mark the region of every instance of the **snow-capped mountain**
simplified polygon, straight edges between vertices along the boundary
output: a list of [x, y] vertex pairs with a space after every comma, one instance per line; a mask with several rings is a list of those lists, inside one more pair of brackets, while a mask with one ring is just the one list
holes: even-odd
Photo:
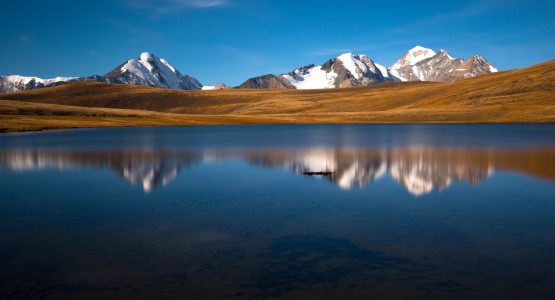
[[0, 93], [7, 93], [59, 85], [67, 82], [86, 81], [94, 81], [121, 84], [141, 85], [162, 88], [185, 90], [200, 90], [203, 86], [198, 80], [188, 75], [183, 75], [165, 59], [162, 59], [149, 52], [144, 52], [136, 59], [130, 59], [103, 76], [96, 75], [85, 77], [58, 77], [51, 79], [43, 79], [36, 77], [24, 77], [15, 75], [11, 76], [0, 76]]
[[393, 65], [390, 68], [390, 72], [396, 77], [403, 81], [424, 81], [449, 82], [472, 77], [482, 74], [498, 72], [498, 69], [492, 65], [481, 55], [476, 55], [466, 60], [459, 58], [453, 58], [443, 49], [437, 52], [420, 46], [417, 46], [410, 50]]
[[277, 76], [270, 74], [259, 77], [252, 78], [244, 82], [240, 87], [243, 88], [285, 88], [308, 89], [336, 88], [362, 86], [393, 80], [386, 68], [373, 62], [368, 56], [349, 53], [345, 53], [335, 58], [331, 59], [320, 65], [310, 65], [296, 69], [289, 73]]
[[397, 71], [402, 68], [407, 66], [411, 66], [416, 64], [426, 59], [433, 57], [437, 53], [430, 49], [419, 46], [416, 46], [403, 55], [395, 64], [390, 67], [390, 69], [394, 75], [398, 75]]
[[5, 92], [7, 93], [34, 89], [41, 88], [58, 83], [65, 82], [75, 79], [75, 77], [59, 77], [48, 79], [44, 79], [36, 77], [27, 77], [16, 75], [12, 75], [10, 76], [0, 76], [0, 93]]
[[389, 68], [376, 63], [366, 55], [346, 53], [329, 60], [321, 66], [310, 65], [296, 69], [288, 74], [276, 75], [270, 74], [249, 79], [238, 87], [243, 88], [285, 88], [308, 89], [335, 88], [365, 86], [388, 81], [425, 81], [448, 82], [476, 76], [481, 74], [497, 72], [498, 70], [481, 55], [476, 55], [466, 60], [452, 57], [444, 50], [437, 51], [419, 46], [416, 46], [405, 54], [394, 64]]
[[[498, 72], [497, 68], [491, 64], [482, 55], [475, 55], [467, 60], [452, 57], [444, 50], [435, 51], [421, 46], [416, 46], [403, 55], [395, 64], [388, 68], [375, 62], [367, 55], [361, 54], [345, 53], [329, 60], [321, 65], [309, 65], [298, 68], [289, 73], [279, 75], [269, 74], [248, 79], [238, 88], [269, 89], [313, 89], [367, 86], [388, 81], [424, 81], [447, 82], [468, 78], [488, 73]], [[136, 59], [129, 59], [104, 76], [97, 75], [77, 78], [71, 77], [58, 77], [50, 79], [43, 79], [35, 77], [9, 76], [0, 77], [0, 92], [14, 92], [58, 85], [68, 82], [83, 81], [93, 81], [122, 84], [141, 85], [161, 88], [185, 90], [216, 89], [225, 88], [225, 85], [213, 86], [204, 86], [197, 80], [190, 76], [182, 74], [166, 60], [160, 58], [149, 52], [144, 52]]]
[[149, 52], [140, 53], [139, 59], [130, 59], [104, 76], [107, 82], [124, 84], [141, 85], [171, 89], [190, 90], [198, 90], [202, 88], [202, 84], [197, 80], [190, 76], [182, 74], [164, 59], [161, 59]]

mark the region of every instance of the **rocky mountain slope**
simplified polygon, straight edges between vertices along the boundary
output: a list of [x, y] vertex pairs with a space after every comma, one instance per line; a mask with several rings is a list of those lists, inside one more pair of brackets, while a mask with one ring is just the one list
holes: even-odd
[[0, 93], [7, 93], [59, 85], [70, 82], [83, 81], [92, 81], [122, 84], [138, 85], [162, 88], [184, 90], [199, 90], [203, 87], [200, 82], [191, 76], [182, 74], [166, 60], [160, 58], [149, 52], [140, 53], [139, 59], [132, 59], [128, 60], [103, 76], [96, 75], [92, 76], [76, 78], [77, 77], [58, 77], [51, 79], [43, 79], [36, 77], [24, 77], [15, 75], [11, 76], [0, 76]]

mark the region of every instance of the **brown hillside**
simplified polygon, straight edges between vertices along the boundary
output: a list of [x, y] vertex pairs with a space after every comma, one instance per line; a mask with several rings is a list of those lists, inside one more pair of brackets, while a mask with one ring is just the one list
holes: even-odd
[[428, 83], [424, 82], [379, 84], [371, 87], [321, 90], [243, 90], [231, 89], [207, 91], [178, 91], [135, 86], [82, 82], [18, 93], [0, 95], [0, 130], [5, 131], [53, 128], [108, 126], [214, 124], [262, 123], [391, 123], [414, 122], [555, 122], [555, 60], [527, 68], [485, 75], [452, 83]]

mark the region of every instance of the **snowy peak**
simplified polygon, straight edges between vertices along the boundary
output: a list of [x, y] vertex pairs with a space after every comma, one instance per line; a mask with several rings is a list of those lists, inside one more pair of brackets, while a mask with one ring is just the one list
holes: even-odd
[[341, 61], [343, 65], [355, 78], [355, 79], [359, 80], [369, 73], [378, 73], [379, 71], [374, 63], [368, 56], [364, 55], [360, 55], [349, 53], [344, 53], [336, 58]]
[[416, 56], [421, 55], [435, 55], [435, 51], [429, 48], [423, 47], [419, 45], [417, 45], [408, 51], [408, 53], [412, 53]]
[[403, 55], [395, 64], [391, 66], [391, 70], [397, 70], [403, 67], [416, 64], [426, 59], [433, 57], [436, 53], [434, 50], [420, 46], [416, 46]]
[[159, 58], [151, 52], [142, 52], [138, 59], [130, 59], [123, 64], [106, 75], [107, 81], [117, 83], [141, 85], [172, 89], [191, 90], [197, 90], [202, 88], [202, 84], [192, 77], [182, 74], [166, 60]]
[[336, 60], [337, 65], [335, 69], [338, 74], [338, 79], [336, 87], [345, 87], [366, 86], [390, 80], [388, 74], [384, 74], [380, 68], [375, 64], [373, 60], [366, 55], [362, 54], [345, 53], [337, 57]]
[[149, 62], [154, 62], [154, 60], [155, 56], [150, 52], [143, 52], [142, 54], [141, 52], [139, 59], [140, 61]]

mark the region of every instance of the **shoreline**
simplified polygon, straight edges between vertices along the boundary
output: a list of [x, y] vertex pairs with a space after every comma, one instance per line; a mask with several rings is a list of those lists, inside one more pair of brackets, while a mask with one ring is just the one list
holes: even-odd
[[546, 125], [555, 124], [555, 120], [545, 121], [455, 121], [430, 121], [408, 122], [399, 121], [351, 122], [296, 122], [292, 121], [288, 122], [239, 122], [242, 120], [236, 120], [236, 122], [197, 122], [193, 121], [181, 123], [180, 122], [162, 123], [156, 120], [139, 120], [143, 122], [133, 122], [134, 120], [127, 124], [120, 119], [110, 120], [106, 123], [94, 124], [95, 120], [85, 119], [78, 119], [73, 123], [65, 123], [66, 120], [53, 118], [44, 121], [64, 123], [59, 125], [51, 124], [42, 126], [37, 124], [6, 126], [2, 121], [2, 117], [7, 117], [0, 115], [0, 136], [4, 135], [22, 133], [28, 133], [47, 132], [65, 130], [88, 129], [115, 128], [150, 127], [186, 127], [209, 126], [246, 126], [269, 125], [412, 125], [455, 125], [459, 124], [478, 125], [526, 124], [533, 125]]

